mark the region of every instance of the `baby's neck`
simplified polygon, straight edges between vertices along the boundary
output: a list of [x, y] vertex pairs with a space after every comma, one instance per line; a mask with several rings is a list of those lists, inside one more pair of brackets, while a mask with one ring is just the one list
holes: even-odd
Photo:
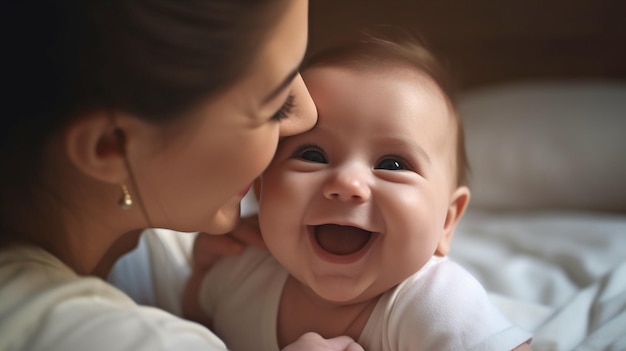
[[307, 332], [316, 332], [327, 338], [344, 335], [348, 335], [355, 340], [359, 338], [379, 298], [378, 297], [361, 302], [349, 304], [342, 304], [327, 302], [314, 295], [315, 294], [290, 275], [285, 284], [281, 297], [277, 325], [277, 340], [281, 348], [293, 342], [303, 334]]

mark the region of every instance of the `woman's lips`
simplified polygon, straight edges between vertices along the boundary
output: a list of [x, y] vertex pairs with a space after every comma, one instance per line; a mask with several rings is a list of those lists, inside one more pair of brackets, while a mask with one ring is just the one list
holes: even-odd
[[239, 194], [240, 197], [244, 197], [248, 192], [251, 187], [251, 185], [249, 185], [245, 187]]

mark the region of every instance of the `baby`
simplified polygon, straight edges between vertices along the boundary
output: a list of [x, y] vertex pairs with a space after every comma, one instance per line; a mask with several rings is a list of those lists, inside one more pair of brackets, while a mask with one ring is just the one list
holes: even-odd
[[269, 251], [249, 247], [242, 255], [223, 258], [205, 276], [200, 289], [200, 305], [211, 327], [232, 350], [278, 350], [310, 330], [326, 337], [349, 335], [368, 351], [397, 350], [528, 350], [531, 335], [511, 324], [489, 301], [483, 288], [467, 271], [447, 257], [455, 228], [467, 207], [470, 195], [466, 182], [466, 160], [461, 119], [454, 109], [442, 72], [433, 56], [411, 36], [371, 36], [328, 50], [312, 59], [302, 74], [319, 111], [319, 121], [311, 131], [282, 140], [272, 162], [262, 177], [259, 198], [259, 225]]

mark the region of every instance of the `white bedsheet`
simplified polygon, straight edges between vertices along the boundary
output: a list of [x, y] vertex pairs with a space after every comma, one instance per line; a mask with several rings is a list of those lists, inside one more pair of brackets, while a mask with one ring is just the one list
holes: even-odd
[[462, 220], [454, 238], [451, 256], [468, 268], [484, 285], [491, 292], [494, 302], [517, 324], [535, 333], [532, 345], [535, 350], [626, 350], [626, 215], [617, 215], [589, 212], [565, 212], [549, 211], [527, 212], [489, 212], [471, 209]]

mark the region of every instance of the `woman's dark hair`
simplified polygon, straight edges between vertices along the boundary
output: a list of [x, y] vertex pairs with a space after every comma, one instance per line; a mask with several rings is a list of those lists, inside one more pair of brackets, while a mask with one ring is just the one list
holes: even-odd
[[[288, 3], [283, 0], [36, 0], [30, 1], [10, 0], [3, 3], [0, 21], [1, 31], [0, 80], [2, 88], [0, 139], [0, 182], [6, 190], [7, 183], [24, 187], [36, 180], [40, 155], [46, 138], [85, 112], [98, 110], [130, 112], [143, 119], [157, 123], [171, 120], [201, 101], [216, 95], [247, 74], [260, 47], [275, 23], [275, 14], [283, 12]], [[2, 189], [2, 205], [6, 205], [8, 193]]]
[[52, 124], [86, 110], [105, 108], [126, 110], [148, 120], [165, 120], [200, 100], [215, 94], [245, 74], [273, 20], [269, 12], [285, 1], [268, 0], [43, 0], [39, 1], [15, 1], [7, 7], [3, 6], [3, 48], [2, 79], [9, 109], [2, 112], [4, 118], [17, 124], [28, 119]]
[[404, 66], [418, 71], [430, 77], [444, 94], [450, 106], [452, 117], [456, 121], [457, 136], [456, 163], [457, 169], [456, 180], [459, 185], [467, 185], [467, 175], [469, 168], [465, 147], [464, 136], [464, 130], [461, 117], [454, 106], [455, 94], [452, 80], [446, 68], [439, 58], [431, 51], [417, 34], [409, 30], [392, 26], [379, 26], [360, 30], [336, 41], [327, 47], [309, 57], [304, 65], [305, 69], [317, 67], [333, 66], [369, 70], [378, 70], [394, 66]]

